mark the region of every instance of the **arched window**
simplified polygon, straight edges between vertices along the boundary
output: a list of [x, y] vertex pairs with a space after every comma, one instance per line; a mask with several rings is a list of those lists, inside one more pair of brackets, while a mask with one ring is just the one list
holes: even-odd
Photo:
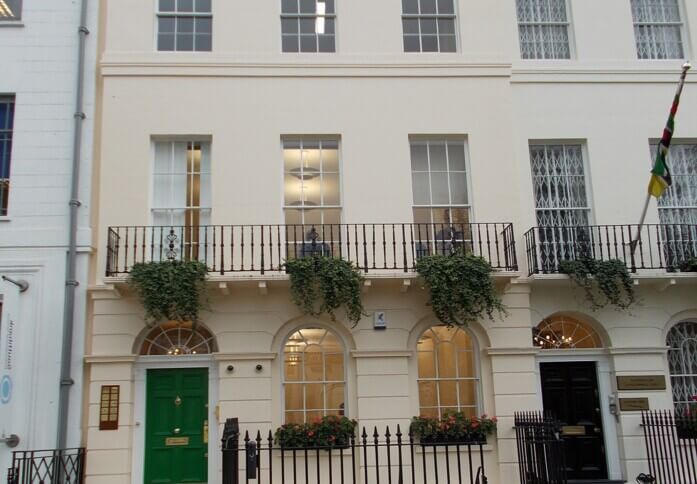
[[441, 417], [445, 411], [461, 411], [469, 415], [477, 415], [478, 409], [479, 377], [472, 338], [469, 333], [459, 328], [451, 328], [443, 326], [435, 326], [426, 330], [418, 340], [417, 349], [420, 416]]
[[168, 321], [151, 329], [144, 339], [139, 351], [139, 355], [170, 355], [174, 356], [204, 354], [212, 353], [217, 351], [215, 339], [211, 332], [200, 323], [194, 326], [191, 322], [182, 323], [175, 321]]
[[572, 348], [581, 349], [602, 348], [603, 346], [601, 338], [595, 330], [589, 325], [569, 316], [555, 316], [543, 320], [537, 327], [533, 329], [533, 345], [542, 349], [567, 349]]
[[346, 410], [345, 349], [340, 339], [332, 332], [323, 328], [310, 327], [297, 330], [288, 337], [283, 348], [283, 378], [285, 423], [301, 423], [310, 421], [315, 418], [330, 415], [343, 415]]
[[684, 415], [691, 402], [694, 406], [694, 401], [697, 397], [697, 322], [685, 321], [677, 324], [671, 328], [668, 334], [666, 343], [669, 347], [668, 354], [668, 360], [672, 386], [673, 399], [677, 415]]

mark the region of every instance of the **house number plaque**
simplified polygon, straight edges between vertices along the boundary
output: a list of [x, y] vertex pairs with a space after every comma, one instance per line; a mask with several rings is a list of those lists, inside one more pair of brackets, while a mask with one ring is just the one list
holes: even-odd
[[640, 411], [649, 410], [649, 398], [620, 398], [619, 401], [621, 411]]
[[119, 399], [120, 387], [117, 385], [101, 385], [100, 404], [99, 430], [118, 430], [119, 408]]

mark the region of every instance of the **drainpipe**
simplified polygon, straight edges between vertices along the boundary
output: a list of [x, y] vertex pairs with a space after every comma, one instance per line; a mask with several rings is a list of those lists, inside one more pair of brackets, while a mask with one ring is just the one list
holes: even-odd
[[72, 344], [73, 334], [75, 298], [76, 288], [79, 284], [76, 279], [77, 251], [78, 211], [81, 204], [79, 200], [79, 181], [81, 157], [83, 122], [86, 116], [83, 111], [85, 50], [86, 38], [89, 32], [85, 25], [87, 16], [87, 6], [88, 0], [81, 0], [80, 13], [77, 74], [73, 150], [71, 190], [69, 205], [69, 239], [66, 268], [66, 273], [62, 344], [57, 436], [57, 449], [65, 449], [67, 442], [67, 426], [70, 390], [74, 382], [71, 376]]

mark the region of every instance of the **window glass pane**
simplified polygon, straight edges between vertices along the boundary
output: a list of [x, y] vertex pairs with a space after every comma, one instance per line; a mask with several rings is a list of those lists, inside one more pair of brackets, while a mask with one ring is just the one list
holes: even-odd
[[454, 19], [438, 19], [438, 31], [441, 35], [445, 34], [449, 34], [454, 35], [455, 31]]
[[433, 204], [446, 205], [450, 203], [448, 183], [448, 176], [447, 172], [431, 172], [431, 186], [432, 202]]
[[206, 33], [210, 34], [212, 31], [212, 18], [209, 17], [203, 18], [200, 17], [195, 19], [195, 29], [197, 33]]
[[177, 34], [176, 39], [176, 51], [193, 51], [193, 34]]
[[403, 13], [406, 14], [418, 14], [418, 0], [402, 0], [402, 5]]
[[339, 178], [339, 174], [327, 174], [322, 176], [323, 192], [323, 205], [339, 205], [340, 201]]
[[[285, 224], [289, 225], [302, 224], [302, 211], [293, 209], [284, 209], [285, 217]], [[293, 232], [290, 228], [288, 236], [289, 241], [297, 240], [293, 233]]]
[[323, 368], [323, 356], [318, 347], [316, 346], [309, 346], [304, 355], [304, 369], [305, 373], [304, 377], [306, 381], [320, 381], [324, 379]]
[[439, 42], [440, 52], [456, 52], [456, 39], [454, 35], [439, 35]]
[[196, 6], [195, 4], [196, 12], [201, 13], [210, 13], [211, 11], [211, 0], [196, 0]]
[[459, 392], [460, 405], [471, 406], [476, 405], [477, 397], [476, 386], [477, 382], [474, 380], [468, 380], [459, 382]]
[[293, 346], [286, 346], [284, 356], [284, 377], [286, 381], [302, 381], [302, 363], [303, 353]]
[[195, 41], [196, 42], [195, 47], [195, 51], [211, 51], [212, 47], [212, 36], [209, 34], [196, 34]]
[[420, 416], [432, 418], [436, 418], [439, 417], [438, 409], [437, 408], [421, 407], [420, 410]]
[[285, 415], [285, 421], [286, 423], [297, 424], [302, 424], [304, 421], [304, 413], [302, 412], [286, 412]]
[[419, 393], [419, 401], [421, 406], [426, 407], [436, 407], [438, 403], [437, 396], [437, 391], [436, 382], [422, 381], [418, 383]]
[[453, 0], [438, 0], [437, 3], [438, 9], [438, 13], [441, 14], [452, 14], [454, 13], [454, 9]]
[[[431, 223], [431, 209], [427, 208], [414, 208], [413, 211], [414, 223], [418, 224]], [[420, 239], [418, 232], [414, 235]], [[414, 230], [418, 231], [419, 229], [418, 227]]]
[[299, 18], [300, 28], [300, 33], [311, 34], [315, 34], [316, 22], [314, 18]]
[[430, 169], [433, 171], [443, 171], [447, 170], [445, 144], [431, 142], [433, 143], [429, 143], [429, 149]]
[[332, 384], [327, 384], [325, 389], [327, 397], [327, 404], [326, 408], [336, 410], [343, 409], [345, 405], [344, 390], [344, 383], [334, 383]]
[[193, 0], [177, 0], [177, 10], [180, 12], [193, 12]]
[[456, 377], [455, 358], [455, 347], [450, 343], [443, 342], [438, 345], [437, 351], [438, 365], [438, 376], [441, 378], [452, 378]]
[[440, 406], [457, 407], [458, 403], [457, 386], [457, 382], [453, 381], [440, 381], [438, 384]]
[[420, 28], [422, 34], [437, 34], [437, 23], [435, 19], [430, 18], [420, 19]]
[[338, 147], [335, 145], [327, 145], [327, 143], [323, 143], [322, 156], [322, 171], [326, 173], [329, 172], [339, 172], [339, 162]]
[[427, 146], [424, 144], [411, 144], [411, 165], [413, 171], [428, 171], [428, 167]]
[[300, 13], [312, 14], [316, 13], [316, 1], [318, 0], [300, 0]]
[[406, 18], [402, 20], [403, 24], [403, 34], [417, 34], [418, 36], [419, 30], [419, 21], [416, 19]]
[[296, 36], [283, 35], [282, 40], [282, 46], [283, 52], [298, 52], [299, 48], [299, 38]]
[[428, 205], [431, 203], [429, 185], [429, 174], [417, 172], [412, 174], [413, 199], [415, 205]]
[[285, 34], [293, 33], [294, 34], [298, 33], [299, 31], [298, 19], [294, 18], [281, 18], [282, 28], [282, 33]]
[[343, 353], [339, 354], [327, 354], [325, 359], [326, 367], [326, 379], [329, 381], [343, 381], [344, 379]]
[[450, 175], [451, 201], [452, 204], [467, 204], [467, 183], [466, 174], [463, 172], [451, 172]]
[[306, 397], [305, 404], [308, 410], [321, 409], [325, 408], [324, 403], [324, 385], [320, 383], [316, 384], [306, 384], [305, 387], [306, 392], [305, 399]]
[[309, 179], [302, 180], [302, 188], [303, 204], [305, 205], [318, 206], [322, 203], [321, 196], [321, 178], [317, 176]]
[[297, 13], [298, 11], [298, 0], [282, 0], [282, 13], [286, 14], [293, 13]]
[[164, 12], [171, 12], [175, 11], [175, 0], [159, 0], [159, 11]]
[[436, 0], [420, 0], [420, 13], [423, 14], [436, 14]]
[[341, 209], [323, 209], [322, 214], [323, 218], [322, 223], [327, 224], [341, 224]]
[[335, 39], [333, 35], [318, 35], [318, 46], [319, 52], [335, 52]]
[[175, 33], [175, 17], [158, 17], [158, 30], [160, 34], [167, 33]]
[[178, 33], [192, 33], [193, 31], [194, 21], [193, 17], [177, 17], [177, 29]]
[[436, 378], [435, 359], [435, 353], [430, 351], [421, 351], [419, 348], [418, 354], [418, 372], [419, 378]]
[[471, 351], [461, 351], [457, 353], [458, 357], [458, 377], [463, 378], [469, 378], [475, 376], [474, 358], [474, 353]]
[[285, 384], [285, 406], [286, 410], [301, 410], [304, 408], [303, 395], [303, 384]]
[[404, 52], [420, 52], [420, 41], [419, 36], [406, 35], [403, 37], [404, 45]]
[[448, 157], [449, 169], [452, 171], [465, 171], [466, 169], [464, 149], [464, 144], [456, 143], [448, 143], [447, 152], [448, 150]]

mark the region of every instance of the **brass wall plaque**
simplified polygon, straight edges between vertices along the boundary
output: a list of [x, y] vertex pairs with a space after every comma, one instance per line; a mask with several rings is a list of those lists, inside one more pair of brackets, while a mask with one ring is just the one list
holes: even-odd
[[565, 436], [582, 435], [586, 435], [586, 431], [585, 426], [580, 425], [582, 426], [562, 426], [561, 429], [561, 434]]
[[640, 411], [649, 410], [649, 402], [648, 398], [620, 398], [619, 400], [620, 410], [629, 412], [634, 411]]
[[118, 430], [119, 410], [119, 401], [120, 387], [117, 385], [101, 385], [100, 402], [99, 430]]
[[189, 437], [169, 437], [165, 439], [165, 445], [168, 446], [185, 446], [189, 445]]
[[640, 375], [638, 376], [617, 376], [617, 380], [618, 390], [665, 390], [666, 386], [665, 375]]

